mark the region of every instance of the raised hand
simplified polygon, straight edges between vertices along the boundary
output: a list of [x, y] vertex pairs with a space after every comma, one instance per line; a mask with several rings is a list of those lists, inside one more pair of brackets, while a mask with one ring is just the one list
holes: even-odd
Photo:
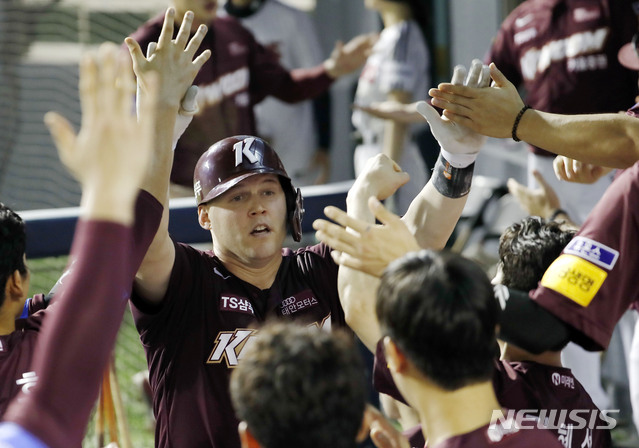
[[355, 37], [345, 44], [339, 41], [336, 44], [333, 51], [328, 59], [324, 62], [324, 66], [327, 72], [332, 78], [336, 78], [352, 72], [362, 66], [370, 54], [373, 46], [379, 37], [377, 34], [364, 34]]
[[554, 211], [560, 208], [560, 203], [556, 193], [539, 172], [535, 170], [533, 175], [540, 187], [536, 189], [532, 189], [521, 184], [512, 178], [508, 180], [507, 184], [510, 194], [514, 196], [522, 207], [525, 210], [532, 216], [539, 216], [543, 218], [549, 218]]
[[382, 224], [375, 225], [349, 216], [343, 211], [336, 207], [330, 206], [325, 209], [325, 215], [336, 223], [321, 219], [314, 221], [313, 226], [316, 231], [316, 237], [334, 249], [333, 258], [336, 263], [379, 277], [390, 262], [412, 251], [417, 251], [421, 249], [414, 236], [398, 216], [385, 209], [383, 205], [373, 197], [368, 202], [369, 209]]
[[91, 216], [95, 218], [110, 218], [119, 212], [108, 209], [114, 207], [125, 213], [128, 209], [120, 201], [134, 200], [147, 170], [153, 144], [153, 130], [157, 97], [157, 78], [151, 75], [147, 80], [148, 97], [141, 104], [145, 118], [139, 122], [132, 113], [135, 84], [130, 64], [126, 57], [122, 58], [117, 46], [108, 43], [101, 45], [97, 54], [84, 55], [80, 65], [80, 93], [82, 120], [80, 132], [76, 134], [68, 120], [54, 112], [47, 113], [45, 119], [63, 163], [82, 185], [83, 193], [83, 205], [92, 207]]
[[[460, 155], [470, 155], [472, 161], [485, 142], [487, 138], [465, 126], [450, 120], [444, 116], [440, 116], [438, 112], [424, 100], [417, 104], [417, 111], [428, 121], [432, 133], [439, 143], [442, 149], [450, 153]], [[453, 85], [474, 88], [483, 88], [488, 86], [490, 81], [488, 70], [479, 60], [475, 59], [472, 63], [469, 73], [462, 64], [455, 67], [451, 83]]]
[[594, 183], [606, 174], [608, 174], [613, 169], [586, 163], [563, 156], [557, 156], [553, 162], [553, 167], [556, 177], [560, 180], [577, 183], [590, 184]]
[[147, 84], [148, 74], [155, 72], [160, 76], [159, 95], [159, 106], [170, 106], [178, 110], [182, 99], [202, 66], [209, 58], [211, 54], [210, 50], [206, 50], [194, 59], [195, 54], [201, 43], [207, 31], [206, 25], [200, 25], [193, 37], [189, 40], [190, 31], [193, 20], [193, 14], [190, 10], [185, 13], [182, 23], [175, 39], [172, 38], [174, 30], [175, 8], [169, 8], [166, 13], [160, 36], [157, 43], [149, 58], [145, 57], [138, 43], [130, 37], [126, 38], [125, 42], [129, 49], [133, 63], [133, 67], [138, 80], [139, 87], [142, 94], [147, 90]]

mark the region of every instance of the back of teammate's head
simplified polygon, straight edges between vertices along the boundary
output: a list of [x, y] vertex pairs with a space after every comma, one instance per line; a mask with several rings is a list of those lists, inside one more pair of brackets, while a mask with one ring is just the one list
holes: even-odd
[[512, 224], [501, 234], [499, 246], [499, 253], [502, 275], [501, 283], [510, 288], [526, 291], [536, 288], [538, 283], [551, 263], [559, 256], [564, 248], [575, 235], [576, 231], [562, 229], [559, 223], [552, 221], [547, 221], [537, 216], [530, 216], [517, 223]]
[[263, 448], [295, 447], [300, 448], [352, 448], [362, 423], [367, 394], [362, 361], [350, 335], [334, 331], [330, 333], [294, 324], [281, 322], [268, 324], [260, 330], [255, 341], [243, 353], [242, 361], [232, 374], [230, 387], [233, 404], [238, 418], [246, 423], [248, 430]]
[[1, 282], [0, 297], [0, 306], [4, 305], [5, 295], [5, 286], [9, 278], [16, 270], [23, 276], [27, 274], [27, 268], [25, 264], [24, 257], [26, 249], [26, 232], [25, 225], [20, 216], [4, 204], [0, 203], [0, 278]]
[[436, 385], [446, 390], [455, 390], [468, 385], [490, 380], [492, 375], [496, 344], [495, 335], [500, 309], [487, 276], [476, 263], [450, 252], [425, 250], [406, 256], [390, 264], [382, 276], [377, 295], [376, 311], [383, 335], [388, 335], [417, 369]]

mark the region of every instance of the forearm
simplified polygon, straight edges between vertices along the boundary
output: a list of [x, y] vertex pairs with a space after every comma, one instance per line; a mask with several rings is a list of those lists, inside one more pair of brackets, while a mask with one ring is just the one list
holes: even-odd
[[382, 152], [394, 161], [400, 163], [403, 151], [404, 138], [407, 127], [407, 125], [393, 120], [387, 120], [384, 129], [383, 148]]
[[449, 198], [441, 194], [434, 186], [431, 179], [412, 202], [402, 220], [416, 237], [421, 247], [432, 249], [441, 249], [445, 246], [459, 219], [467, 200], [467, 195], [457, 198]]
[[517, 130], [517, 134], [520, 139], [540, 148], [584, 162], [614, 168], [626, 168], [634, 164], [639, 158], [639, 120], [621, 113], [617, 114], [565, 115], [547, 113], [529, 109], [522, 117]]

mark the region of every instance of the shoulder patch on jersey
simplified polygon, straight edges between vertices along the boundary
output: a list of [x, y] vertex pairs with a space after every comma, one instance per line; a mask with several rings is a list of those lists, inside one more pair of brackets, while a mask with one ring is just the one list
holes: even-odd
[[586, 237], [580, 236], [575, 236], [563, 251], [567, 254], [572, 254], [585, 259], [606, 269], [611, 270], [614, 266], [619, 256], [619, 252], [603, 244]]
[[547, 288], [555, 291], [565, 296], [571, 300], [584, 307], [588, 306], [602, 285], [607, 276], [607, 272], [588, 261], [576, 256], [567, 254], [563, 254], [555, 260], [547, 270], [541, 281], [541, 285]]

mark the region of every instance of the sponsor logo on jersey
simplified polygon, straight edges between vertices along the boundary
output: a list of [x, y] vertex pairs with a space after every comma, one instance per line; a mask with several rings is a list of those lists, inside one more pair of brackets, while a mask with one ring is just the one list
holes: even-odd
[[16, 380], [16, 385], [21, 386], [21, 391], [24, 393], [29, 393], [30, 389], [37, 383], [38, 377], [34, 371], [33, 371], [23, 373], [23, 374], [21, 379]]
[[572, 254], [585, 259], [606, 269], [611, 270], [614, 266], [619, 256], [619, 252], [603, 244], [588, 238], [581, 236], [577, 236], [570, 241], [563, 253]]
[[255, 314], [253, 308], [249, 299], [241, 297], [230, 295], [226, 295], [222, 294], [220, 298], [219, 307], [220, 311], [229, 311], [236, 312], [253, 315]]
[[562, 375], [558, 372], [554, 372], [551, 376], [552, 383], [556, 386], [562, 386], [571, 389], [575, 389], [574, 377], [567, 375]]
[[[532, 48], [525, 52], [520, 60], [521, 70], [524, 78], [530, 80], [534, 79], [537, 73], [543, 73], [552, 63], [575, 58], [584, 55], [595, 56], [591, 60], [592, 70], [599, 69], [601, 61], [595, 53], [601, 53], [610, 31], [606, 26], [598, 29], [579, 32], [565, 38], [548, 42], [541, 48]], [[590, 59], [586, 59], [586, 68], [589, 68], [588, 62]], [[575, 67], [575, 70], [580, 67]]]
[[601, 10], [597, 7], [592, 8], [584, 7], [574, 8], [573, 17], [574, 21], [578, 23], [590, 21], [598, 19], [601, 15]]
[[247, 67], [242, 67], [235, 71], [225, 74], [210, 84], [199, 86], [198, 95], [198, 102], [200, 106], [205, 105], [214, 105], [222, 101], [223, 98], [231, 96], [248, 88], [250, 77], [250, 73]]
[[308, 289], [287, 298], [283, 300], [280, 306], [282, 315], [290, 315], [310, 307], [315, 306], [319, 303], [318, 302], [310, 289]]
[[563, 295], [584, 307], [588, 306], [600, 288], [607, 276], [607, 272], [590, 262], [576, 256], [567, 254], [563, 254], [555, 260], [547, 270], [541, 281], [541, 285], [545, 287], [553, 290]]
[[[214, 342], [214, 346], [206, 362], [208, 364], [220, 364], [224, 362], [228, 368], [235, 368], [241, 359], [244, 352], [259, 336], [259, 330], [243, 328], [239, 328], [232, 331], [220, 331], [217, 336]], [[330, 331], [331, 327], [331, 315], [329, 314], [319, 322], [314, 322], [308, 325], [309, 331]]]

